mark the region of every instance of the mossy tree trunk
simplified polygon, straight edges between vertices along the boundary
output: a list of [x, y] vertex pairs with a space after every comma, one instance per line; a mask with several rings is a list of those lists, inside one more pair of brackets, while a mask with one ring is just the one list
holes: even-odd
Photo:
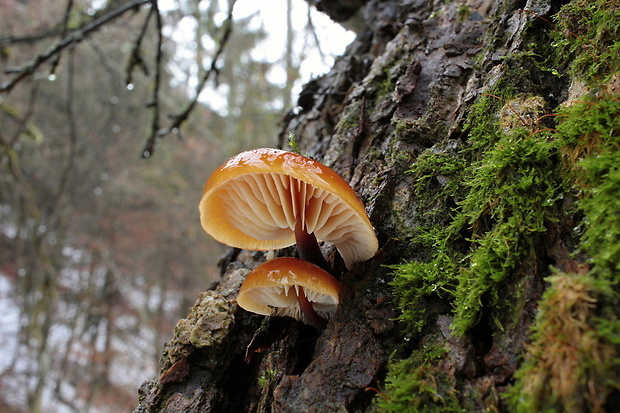
[[[186, 319], [180, 321], [162, 357], [161, 378], [144, 383], [137, 412], [275, 411], [288, 412], [315, 411], [606, 411], [617, 402], [620, 379], [618, 359], [620, 324], [614, 311], [620, 274], [620, 116], [617, 1], [451, 1], [328, 1], [332, 17], [343, 20], [356, 10], [362, 25], [357, 38], [330, 73], [311, 82], [302, 93], [299, 110], [282, 122], [281, 147], [286, 147], [288, 133], [293, 133], [301, 152], [318, 159], [341, 174], [363, 199], [381, 242], [375, 258], [347, 272], [334, 247], [322, 246], [343, 284], [340, 307], [323, 332], [287, 319], [265, 319], [238, 309], [234, 298], [245, 275], [266, 258], [264, 253], [231, 252], [221, 283], [201, 295]], [[276, 254], [294, 255], [294, 248]]]

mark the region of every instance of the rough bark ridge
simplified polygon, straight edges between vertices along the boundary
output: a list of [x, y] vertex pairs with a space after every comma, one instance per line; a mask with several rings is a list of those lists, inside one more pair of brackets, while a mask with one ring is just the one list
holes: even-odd
[[[391, 354], [418, 346], [400, 329], [391, 295], [391, 270], [385, 266], [418, 256], [404, 241], [415, 233], [420, 212], [412, 192], [413, 178], [405, 173], [421, 152], [436, 145], [452, 149], [464, 143], [463, 124], [474, 100], [486, 91], [508, 70], [502, 57], [517, 53], [527, 39], [527, 29], [557, 11], [552, 0], [520, 1], [471, 0], [464, 3], [440, 0], [368, 1], [358, 12], [366, 25], [330, 73], [311, 82], [301, 94], [299, 111], [285, 118], [281, 140], [282, 147], [289, 132], [293, 132], [302, 153], [315, 157], [341, 174], [365, 202], [382, 247], [376, 257], [348, 272], [332, 247], [322, 246], [344, 285], [340, 308], [322, 333], [289, 320], [267, 320], [238, 309], [234, 298], [244, 275], [265, 259], [263, 253], [241, 252], [226, 269], [220, 285], [202, 294], [186, 319], [180, 321], [162, 357], [162, 376], [141, 386], [138, 412], [276, 411], [281, 412], [367, 411], [376, 407], [372, 402], [383, 383]], [[526, 303], [522, 312], [503, 334], [493, 334], [484, 318], [471, 338], [455, 339], [450, 331], [451, 311], [449, 303], [433, 302], [436, 321], [427, 336], [442, 341], [449, 352], [444, 368], [453, 377], [462, 377], [467, 388], [479, 398], [471, 403], [471, 410], [500, 409], [497, 394], [513, 375], [548, 271], [544, 251], [522, 270], [530, 273], [520, 286]], [[549, 106], [556, 106], [566, 86], [542, 71], [539, 78], [514, 86], [549, 99]], [[559, 262], [566, 253], [562, 250], [555, 258]], [[345, 2], [349, 7], [363, 2]]]

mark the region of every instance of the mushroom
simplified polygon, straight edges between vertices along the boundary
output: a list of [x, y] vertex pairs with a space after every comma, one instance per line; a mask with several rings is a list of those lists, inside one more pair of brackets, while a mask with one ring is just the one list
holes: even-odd
[[318, 329], [324, 329], [328, 318], [334, 313], [339, 303], [340, 284], [332, 275], [315, 265], [307, 261], [290, 257], [271, 259], [260, 265], [248, 274], [240, 289], [237, 299], [238, 305], [248, 311], [263, 315], [278, 316], [288, 316], [312, 325]]
[[347, 268], [351, 268], [354, 263], [364, 261], [372, 257], [378, 249], [378, 241], [363, 204], [346, 181], [331, 169], [317, 161], [298, 154], [275, 149], [263, 148], [240, 153], [219, 167], [206, 182], [199, 206], [201, 223], [206, 232], [222, 243], [238, 248], [263, 251], [283, 248], [296, 243], [301, 258], [309, 260], [327, 269], [325, 262], [317, 242], [317, 238], [334, 244], [343, 258]]

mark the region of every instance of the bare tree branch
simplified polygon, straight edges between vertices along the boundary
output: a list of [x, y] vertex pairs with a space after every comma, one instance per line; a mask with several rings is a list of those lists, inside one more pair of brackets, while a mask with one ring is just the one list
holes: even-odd
[[3, 46], [16, 44], [23, 43], [35, 43], [48, 38], [57, 36], [64, 31], [61, 27], [57, 27], [53, 28], [50, 28], [44, 31], [36, 33], [19, 36], [13, 36], [12, 34], [0, 36], [0, 47]]
[[144, 4], [149, 3], [156, 3], [156, 0], [133, 0], [109, 12], [71, 33], [59, 41], [56, 45], [46, 52], [39, 55], [33, 60], [14, 70], [15, 76], [10, 80], [0, 85], [0, 92], [7, 92], [11, 90], [22, 80], [31, 74], [44, 63], [60, 53], [70, 45], [81, 42], [87, 36], [92, 32], [98, 29], [103, 25], [121, 16], [128, 11], [135, 9]]
[[[152, 156], [154, 151], [157, 140], [172, 133], [178, 134], [181, 127], [186, 121], [198, 102], [199, 97], [207, 82], [212, 75], [217, 76], [218, 69], [217, 67], [219, 59], [224, 50], [230, 36], [232, 32], [233, 18], [232, 14], [236, 0], [232, 0], [230, 4], [227, 18], [223, 24], [223, 32], [219, 42], [219, 45], [212, 59], [210, 67], [203, 75], [196, 89], [194, 98], [189, 102], [183, 111], [175, 115], [171, 115], [172, 123], [166, 128], [160, 129], [159, 125], [158, 110], [158, 101], [155, 99], [153, 103], [154, 117], [151, 133], [142, 152], [143, 158], [148, 158]], [[156, 97], [158, 92], [158, 81], [156, 77], [156, 85], [154, 95]], [[158, 62], [158, 71], [160, 65]]]
[[[154, 14], [160, 16], [157, 1], [153, 1], [153, 6], [147, 15], [140, 32], [134, 43], [131, 54], [128, 61], [126, 69], [126, 84], [128, 85], [132, 83], [133, 70], [135, 70], [136, 66], [140, 68], [144, 74], [148, 76], [148, 68], [142, 56], [141, 51], [142, 43], [147, 31], [150, 20]], [[162, 39], [161, 32], [161, 19], [158, 17], [157, 28], [158, 26], [158, 44], [160, 50], [161, 48]], [[161, 54], [161, 51], [157, 52]]]
[[[159, 104], [159, 93], [161, 85], [162, 57], [163, 42], [162, 25], [161, 17], [156, 1], [151, 12], [155, 12], [157, 35], [157, 51], [155, 65], [155, 74], [152, 99], [149, 105], [152, 109], [153, 113], [152, 117], [151, 130], [153, 131], [151, 136], [155, 136], [155, 131], [159, 131], [159, 113], [160, 109]], [[147, 158], [151, 156], [154, 150], [155, 142], [156, 137], [154, 137], [148, 141], [146, 146], [142, 153], [142, 158]]]
[[[62, 31], [61, 38], [65, 38], [69, 30], [68, 25], [72, 9], [73, 9], [73, 0], [68, 0], [64, 15], [62, 26]], [[61, 54], [57, 54], [52, 61], [51, 66], [50, 73], [54, 73], [60, 61]]]

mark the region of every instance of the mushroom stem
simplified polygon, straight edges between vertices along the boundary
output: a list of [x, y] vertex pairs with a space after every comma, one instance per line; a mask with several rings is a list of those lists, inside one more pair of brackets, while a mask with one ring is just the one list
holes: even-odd
[[297, 297], [301, 310], [309, 323], [313, 326], [319, 330], [324, 330], [327, 324], [327, 320], [323, 317], [317, 313], [312, 304], [308, 299], [305, 293], [304, 288], [299, 288], [299, 293], [298, 291]]
[[320, 267], [329, 273], [333, 272], [331, 267], [324, 258], [314, 233], [308, 233], [304, 227], [302, 220], [298, 220], [295, 229], [295, 234], [297, 250], [301, 259], [308, 261]]

